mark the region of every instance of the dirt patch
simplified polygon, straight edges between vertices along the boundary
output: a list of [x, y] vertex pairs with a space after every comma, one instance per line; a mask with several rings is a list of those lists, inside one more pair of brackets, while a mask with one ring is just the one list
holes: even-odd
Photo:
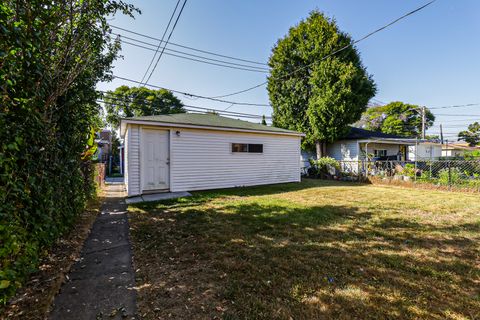
[[29, 320], [38, 319], [47, 319], [51, 305], [63, 282], [71, 267], [78, 258], [84, 242], [88, 235], [92, 225], [100, 211], [100, 203], [102, 198], [100, 197], [87, 203], [87, 209], [79, 216], [76, 225], [65, 236], [58, 240], [48, 252], [46, 252], [38, 268], [38, 271], [32, 274], [29, 280], [8, 303], [0, 315], [1, 319], [25, 319]]
[[221, 319], [222, 315], [228, 308], [228, 301], [221, 299], [219, 294], [225, 274], [216, 269], [213, 262], [214, 253], [208, 255], [207, 241], [202, 246], [202, 237], [195, 234], [179, 233], [172, 230], [186, 228], [180, 225], [189, 221], [178, 221], [173, 213], [164, 212], [161, 218], [149, 217], [141, 215], [129, 215], [134, 256], [134, 266], [136, 274], [137, 306], [141, 317], [147, 319], [163, 319], [167, 318], [178, 319]]

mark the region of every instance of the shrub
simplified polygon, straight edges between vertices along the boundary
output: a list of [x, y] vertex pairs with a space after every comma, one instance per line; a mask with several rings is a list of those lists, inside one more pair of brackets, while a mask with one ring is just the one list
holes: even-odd
[[463, 176], [462, 171], [458, 168], [454, 167], [449, 169], [447, 168], [442, 169], [439, 171], [438, 178], [439, 183], [443, 185], [455, 184], [460, 183], [463, 178]]
[[108, 39], [106, 18], [119, 10], [127, 14], [132, 11], [131, 6], [111, 0], [104, 1], [90, 0], [71, 2], [71, 6], [64, 3], [41, 0], [19, 1], [5, 0], [0, 3], [0, 137], [0, 302], [5, 304], [26, 278], [37, 266], [42, 252], [60, 236], [68, 230], [84, 207], [86, 200], [94, 191], [91, 177], [93, 172], [91, 165], [85, 156], [91, 128], [98, 125], [99, 107], [96, 102], [97, 94], [95, 88], [96, 83], [105, 80], [118, 51], [118, 44]]
[[414, 178], [416, 173], [415, 169], [415, 165], [409, 163], [404, 165], [406, 166], [403, 169], [402, 174], [409, 177]]
[[335, 174], [335, 172], [340, 170], [340, 165], [338, 161], [333, 158], [329, 157], [323, 157], [317, 160], [309, 159], [310, 167], [308, 172], [310, 176], [325, 178], [329, 177]]

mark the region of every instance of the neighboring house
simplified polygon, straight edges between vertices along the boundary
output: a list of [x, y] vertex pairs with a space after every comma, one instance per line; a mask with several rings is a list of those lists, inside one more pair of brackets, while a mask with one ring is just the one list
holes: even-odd
[[415, 139], [410, 139], [394, 135], [387, 134], [380, 132], [371, 131], [359, 128], [351, 127], [350, 131], [346, 136], [339, 140], [332, 143], [327, 146], [327, 155], [339, 161], [356, 161], [365, 159], [368, 153], [368, 160], [397, 160], [404, 161], [408, 160], [408, 155], [407, 151], [409, 145], [415, 144]]
[[342, 170], [348, 172], [359, 173], [361, 166], [360, 160], [385, 160], [408, 161], [408, 147], [417, 143], [416, 139], [411, 139], [399, 136], [372, 131], [354, 127], [351, 127], [349, 133], [344, 137], [327, 146], [327, 155], [341, 162]]
[[468, 151], [471, 151], [480, 150], [480, 146], [470, 146], [468, 143], [464, 142], [458, 142], [456, 143], [447, 143], [442, 146], [442, 157], [463, 157], [464, 153]]
[[437, 142], [423, 141], [419, 141], [416, 145], [412, 145], [408, 147], [409, 154], [408, 155], [408, 159], [412, 161], [431, 160], [437, 160], [442, 157], [442, 144]]
[[128, 196], [133, 196], [146, 193], [168, 191], [186, 191], [258, 185], [300, 181], [300, 148], [302, 133], [209, 114], [182, 113], [178, 114], [126, 118], [121, 120], [120, 135], [124, 138], [125, 158], [125, 180]]
[[316, 159], [316, 153], [312, 151], [308, 151], [302, 150], [301, 153], [301, 165], [302, 173], [306, 174], [307, 172], [307, 170], [310, 166], [310, 159]]
[[98, 137], [95, 140], [98, 146], [97, 156], [99, 161], [103, 163], [108, 161], [108, 158], [112, 150], [111, 151], [112, 145], [112, 134], [111, 130], [107, 129], [103, 129], [102, 131], [98, 133]]

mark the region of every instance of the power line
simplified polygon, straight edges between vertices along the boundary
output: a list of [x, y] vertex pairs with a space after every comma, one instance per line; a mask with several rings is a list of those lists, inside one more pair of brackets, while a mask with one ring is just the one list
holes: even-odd
[[[361, 38], [357, 40], [353, 41], [347, 45], [333, 52], [314, 62], [307, 65], [301, 67], [279, 78], [280, 79], [291, 75], [296, 73], [301, 70], [308, 68], [315, 64], [324, 60], [352, 46], [360, 42], [365, 40], [375, 34], [387, 28], [405, 18], [420, 11], [425, 8], [432, 4], [438, 0], [432, 0], [418, 8], [407, 13], [387, 24], [369, 33]], [[214, 98], [222, 98], [235, 95], [249, 91], [255, 89], [268, 83], [268, 81], [264, 81], [264, 82], [248, 88], [242, 90], [227, 94], [212, 97]], [[273, 77], [275, 79], [279, 79], [277, 78]]]
[[440, 116], [457, 117], [480, 117], [480, 114], [433, 114], [436, 116]]
[[[241, 61], [249, 63], [261, 65], [268, 66], [268, 64], [263, 62], [259, 62], [245, 59], [235, 57], [222, 54], [216, 53], [210, 51], [199, 49], [184, 45], [172, 42], [169, 42], [169, 44], [178, 47], [191, 50], [194, 51], [212, 55], [229, 59], [234, 60]], [[161, 39], [157, 38], [144, 34], [130, 30], [116, 26], [112, 25], [109, 25], [113, 28], [127, 32], [133, 34], [147, 38], [153, 40], [161, 41]]]
[[[145, 86], [148, 86], [153, 88], [169, 90], [169, 91], [186, 96], [187, 97], [194, 97], [224, 103], [247, 106], [253, 106], [272, 107], [268, 104], [259, 104], [255, 103], [239, 102], [220, 99], [194, 94], [177, 90], [170, 89], [152, 84], [144, 83]], [[126, 81], [127, 81], [138, 84], [142, 84], [140, 82], [135, 80], [119, 76], [113, 75], [111, 76], [114, 78], [120, 79]]]
[[[220, 115], [233, 117], [237, 117], [253, 119], [261, 120], [262, 119], [262, 115], [254, 115], [242, 113], [228, 112], [216, 109], [199, 107], [195, 106], [183, 105], [183, 106], [186, 111], [198, 113], [204, 113], [213, 112]], [[118, 103], [106, 101], [102, 99], [98, 99], [96, 100], [98, 103], [102, 103], [112, 105], [117, 105], [125, 107], [128, 106], [124, 103]], [[270, 117], [266, 117], [266, 119], [270, 120]]]
[[475, 119], [476, 118], [460, 119], [453, 119], [438, 121], [439, 122], [445, 123], [460, 122], [479, 122], [480, 120], [480, 116], [479, 114], [479, 118]]
[[147, 78], [145, 82], [148, 82], [153, 74], [158, 64], [173, 33], [174, 29], [175, 29], [180, 17], [187, 2], [187, 0], [184, 0], [183, 4], [181, 8], [173, 26], [165, 43], [161, 51], [153, 68], [150, 73], [149, 77]]
[[467, 107], [476, 106], [480, 105], [480, 103], [469, 103], [471, 104], [455, 105], [446, 106], [436, 107], [432, 107], [428, 109], [441, 109], [456, 108], [460, 108]]
[[[181, 56], [176, 54], [166, 52], [163, 54], [167, 55], [185, 59], [202, 63], [224, 67], [234, 69], [242, 70], [247, 71], [265, 73], [269, 70], [252, 69], [227, 65], [216, 63], [210, 62], [188, 57]], [[155, 51], [155, 49], [146, 47], [144, 46], [133, 43], [123, 40], [120, 42], [148, 50]], [[210, 59], [208, 60], [212, 60], [214, 59]]]
[[160, 41], [150, 62], [150, 63], [141, 80], [142, 84], [147, 75], [153, 63], [154, 62], [159, 49], [160, 49], [161, 45], [166, 34], [168, 30], [172, 20], [175, 15], [176, 11], [181, 0], [177, 0], [177, 3], [171, 16], [170, 17], [170, 18]]
[[[99, 99], [105, 102], [105, 98], [113, 99], [115, 101], [119, 101], [122, 103], [109, 103], [112, 104], [116, 104], [124, 106], [126, 102], [130, 102], [130, 103], [134, 102], [138, 102], [139, 99], [144, 105], [152, 103], [152, 101], [132, 96], [126, 96], [112, 92], [97, 90], [103, 94], [103, 99]], [[217, 111], [234, 115], [238, 115], [262, 118], [263, 115], [255, 114], [245, 113], [230, 111], [220, 110], [212, 108], [208, 108], [190, 105], [181, 103], [184, 107], [193, 108], [210, 111]], [[266, 116], [267, 119], [270, 119], [272, 117]], [[126, 101], [122, 98], [126, 98], [129, 100]], [[112, 94], [115, 97], [111, 97]]]
[[[237, 63], [228, 61], [211, 58], [206, 57], [204, 56], [193, 54], [183, 51], [176, 50], [168, 48], [164, 49], [168, 52], [168, 51], [177, 53], [192, 57], [199, 58], [211, 61], [218, 62], [230, 65], [245, 67], [255, 69], [266, 71], [270, 71], [269, 70], [268, 68], [260, 67], [244, 64]], [[128, 42], [122, 39], [123, 38], [137, 42], [143, 44], [150, 46], [155, 46], [155, 44], [154, 44], [134, 38], [130, 37], [120, 34], [114, 33], [114, 34], [119, 36], [120, 41], [125, 43], [143, 48], [150, 50], [153, 48], [149, 48]]]

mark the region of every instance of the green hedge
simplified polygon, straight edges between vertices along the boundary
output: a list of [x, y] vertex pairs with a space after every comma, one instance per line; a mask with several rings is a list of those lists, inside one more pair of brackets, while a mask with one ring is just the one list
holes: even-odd
[[92, 168], [89, 161], [83, 160], [91, 127], [99, 126], [100, 107], [96, 104], [97, 94], [95, 87], [97, 82], [108, 80], [108, 73], [119, 49], [118, 43], [108, 38], [109, 29], [106, 18], [118, 11], [131, 15], [135, 8], [122, 2], [104, 0], [62, 1], [57, 2], [37, 0], [23, 1], [5, 0], [0, 3], [0, 221], [0, 303], [6, 303], [28, 276], [37, 266], [43, 252], [61, 235], [69, 230], [78, 215], [84, 208], [86, 200], [93, 192]]

